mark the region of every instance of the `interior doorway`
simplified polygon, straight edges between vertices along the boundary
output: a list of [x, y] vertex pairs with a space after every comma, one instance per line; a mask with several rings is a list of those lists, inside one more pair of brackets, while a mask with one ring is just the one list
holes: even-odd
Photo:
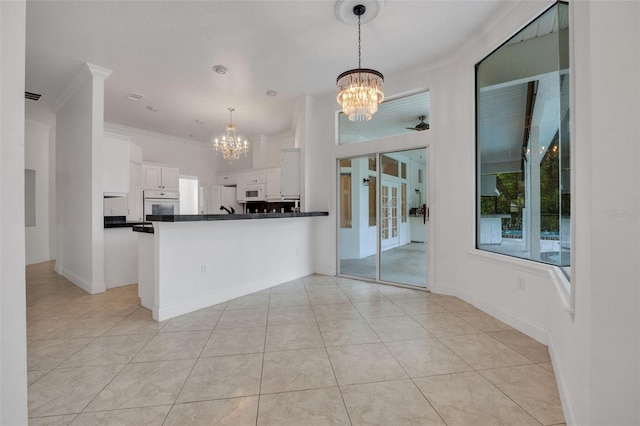
[[338, 206], [340, 214], [340, 225], [338, 243], [338, 274], [377, 281], [425, 288], [427, 284], [427, 181], [427, 148], [374, 154], [338, 160], [339, 185], [338, 196]]

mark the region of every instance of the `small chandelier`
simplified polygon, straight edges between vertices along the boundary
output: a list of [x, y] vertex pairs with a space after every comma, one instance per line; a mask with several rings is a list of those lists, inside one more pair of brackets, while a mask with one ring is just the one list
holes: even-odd
[[232, 121], [232, 113], [235, 108], [228, 108], [230, 115], [230, 120], [226, 127], [226, 133], [220, 140], [216, 138], [213, 143], [213, 147], [216, 152], [221, 152], [225, 160], [235, 160], [239, 159], [241, 154], [247, 155], [249, 148], [247, 139], [243, 141], [238, 137], [236, 135], [236, 127]]
[[369, 121], [378, 109], [378, 105], [384, 100], [383, 87], [384, 77], [382, 73], [372, 69], [365, 69], [361, 68], [361, 17], [365, 12], [367, 8], [363, 5], [357, 5], [353, 8], [353, 12], [358, 18], [358, 68], [346, 71], [339, 75], [336, 82], [338, 87], [337, 102], [343, 108], [343, 113], [347, 115], [350, 121]]

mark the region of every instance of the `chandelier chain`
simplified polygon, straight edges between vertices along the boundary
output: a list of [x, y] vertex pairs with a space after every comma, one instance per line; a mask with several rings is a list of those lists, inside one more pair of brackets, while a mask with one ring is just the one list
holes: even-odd
[[358, 68], [361, 68], [361, 15], [358, 15]]

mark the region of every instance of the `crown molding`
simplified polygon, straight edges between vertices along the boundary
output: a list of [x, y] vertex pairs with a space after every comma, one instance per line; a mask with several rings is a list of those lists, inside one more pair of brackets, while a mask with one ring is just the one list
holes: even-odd
[[[123, 132], [135, 135], [136, 134], [177, 143], [184, 144], [204, 149], [211, 149], [211, 144], [206, 142], [201, 142], [179, 137], [151, 131], [122, 125], [114, 123], [105, 122], [104, 131], [107, 132], [120, 135], [126, 137], [126, 136], [118, 132]], [[135, 140], [131, 141], [135, 143]]]
[[56, 115], [60, 109], [64, 106], [69, 99], [82, 85], [88, 81], [90, 77], [95, 77], [104, 79], [110, 75], [112, 71], [89, 63], [84, 63], [74, 78], [57, 99], [52, 104], [51, 108]]

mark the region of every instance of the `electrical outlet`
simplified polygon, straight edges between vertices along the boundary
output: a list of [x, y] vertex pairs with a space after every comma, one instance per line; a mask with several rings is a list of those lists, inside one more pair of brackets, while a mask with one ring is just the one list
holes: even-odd
[[207, 273], [207, 269], [206, 265], [202, 264], [201, 265], [201, 273], [202, 275], [206, 275]]
[[518, 282], [518, 289], [522, 291], [525, 291], [525, 278], [523, 277], [519, 277]]

